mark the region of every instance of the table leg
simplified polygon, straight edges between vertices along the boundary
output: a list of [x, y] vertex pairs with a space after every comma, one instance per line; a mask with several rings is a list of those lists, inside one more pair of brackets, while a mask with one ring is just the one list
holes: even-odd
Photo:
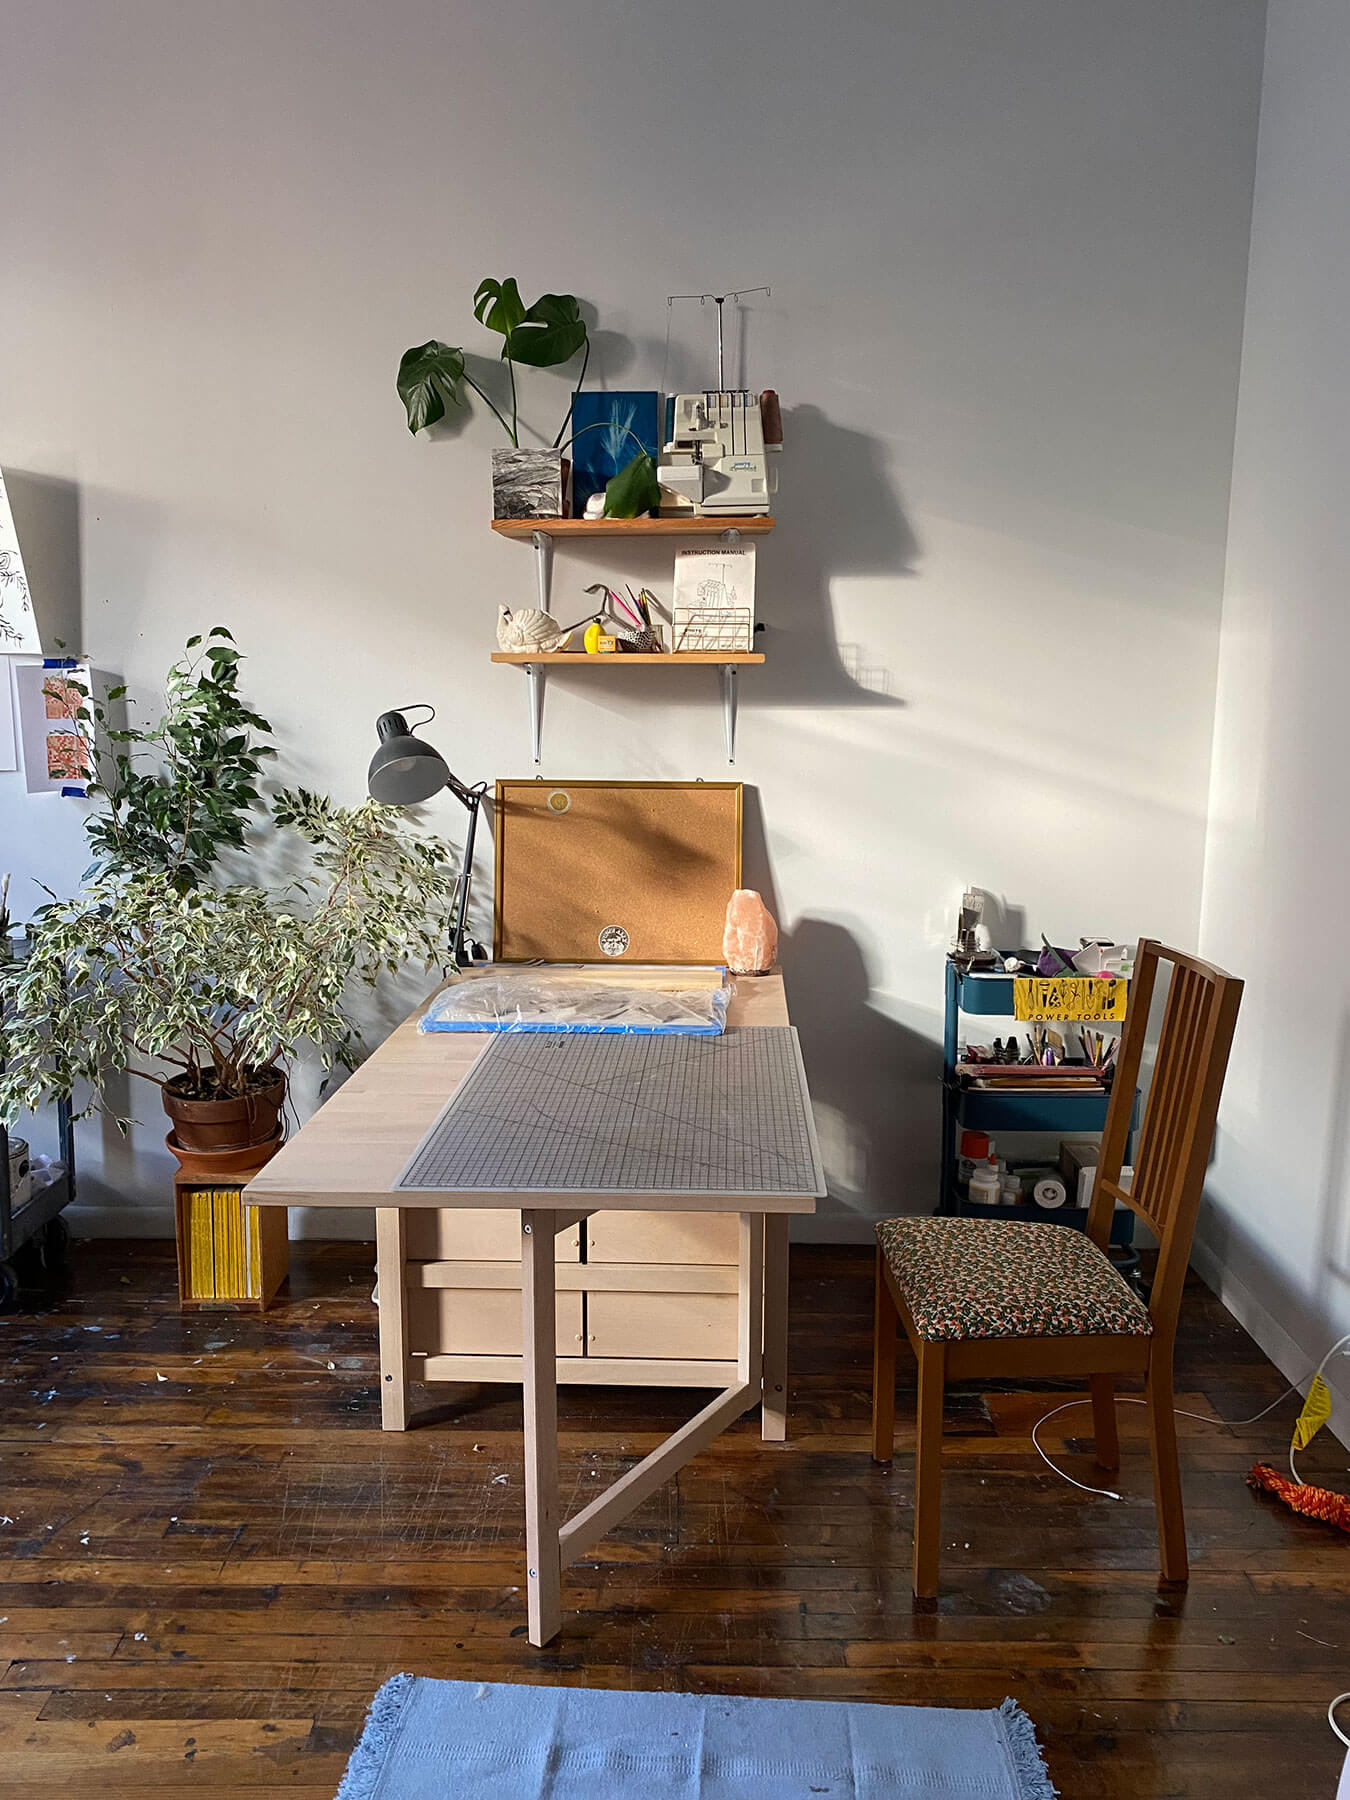
[[382, 1429], [390, 1431], [406, 1431], [408, 1420], [408, 1345], [405, 1237], [405, 1214], [398, 1207], [376, 1208], [376, 1271], [379, 1297], [378, 1320]]
[[556, 1349], [555, 1216], [548, 1211], [521, 1210], [523, 1380], [528, 1633], [530, 1644], [542, 1647], [561, 1630], [561, 1554], [559, 1540]]
[[761, 1398], [763, 1376], [764, 1216], [756, 1213], [742, 1213], [739, 1217], [738, 1328], [738, 1378], [752, 1390], [751, 1406]]
[[763, 1441], [784, 1441], [787, 1430], [789, 1220], [786, 1214], [765, 1215], [762, 1437]]

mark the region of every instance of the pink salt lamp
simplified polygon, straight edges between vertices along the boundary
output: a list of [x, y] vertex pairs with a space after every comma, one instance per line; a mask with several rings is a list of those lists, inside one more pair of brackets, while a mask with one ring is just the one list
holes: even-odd
[[739, 974], [767, 973], [773, 966], [777, 952], [778, 934], [776, 923], [757, 891], [739, 889], [734, 891], [728, 904], [723, 943], [723, 956], [729, 971]]

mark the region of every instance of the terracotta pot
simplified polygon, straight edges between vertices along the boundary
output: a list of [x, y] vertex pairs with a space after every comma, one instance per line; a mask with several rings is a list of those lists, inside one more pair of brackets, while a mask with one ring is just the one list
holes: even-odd
[[268, 1086], [255, 1088], [243, 1097], [214, 1100], [195, 1100], [176, 1096], [167, 1087], [162, 1090], [163, 1107], [173, 1122], [176, 1141], [183, 1149], [208, 1151], [247, 1149], [266, 1143], [277, 1135], [286, 1092], [286, 1077], [273, 1070], [274, 1078]]
[[281, 1146], [283, 1134], [279, 1128], [274, 1137], [265, 1143], [232, 1150], [194, 1151], [182, 1146], [171, 1132], [166, 1137], [166, 1145], [179, 1163], [182, 1175], [191, 1180], [228, 1183], [247, 1182], [266, 1164]]

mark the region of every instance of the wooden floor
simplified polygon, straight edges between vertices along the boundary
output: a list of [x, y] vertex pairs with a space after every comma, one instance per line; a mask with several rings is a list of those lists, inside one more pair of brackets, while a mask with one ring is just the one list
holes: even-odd
[[[179, 1314], [167, 1244], [77, 1245], [68, 1292], [52, 1309], [0, 1319], [5, 1381], [0, 1437], [0, 1793], [65, 1800], [95, 1780], [97, 1800], [211, 1794], [331, 1800], [371, 1695], [390, 1673], [990, 1707], [1012, 1693], [1034, 1717], [1064, 1800], [1177, 1795], [1330, 1800], [1340, 1757], [1322, 1716], [1329, 1696], [1350, 1684], [1350, 1550], [1345, 1539], [1249, 1493], [1242, 1478], [1255, 1457], [1281, 1462], [1296, 1402], [1242, 1434], [1181, 1420], [1193, 1577], [1186, 1595], [1160, 1597], [1141, 1408], [1123, 1407], [1125, 1505], [1074, 1493], [1036, 1462], [1026, 1432], [1052, 1399], [975, 1391], [949, 1394], [943, 1600], [937, 1616], [914, 1616], [909, 1595], [912, 1370], [902, 1361], [899, 1452], [888, 1470], [867, 1456], [870, 1259], [861, 1251], [796, 1250], [793, 1265], [794, 1412], [787, 1446], [763, 1446], [753, 1419], [732, 1430], [564, 1580], [564, 1637], [542, 1652], [524, 1641], [519, 1398], [508, 1388], [414, 1390], [427, 1408], [406, 1436], [380, 1433], [369, 1253], [362, 1246], [297, 1246], [290, 1297], [265, 1318]], [[578, 1505], [700, 1404], [694, 1395], [568, 1389], [562, 1395], [565, 1481]], [[1245, 1418], [1276, 1396], [1284, 1382], [1198, 1284], [1184, 1309], [1177, 1403], [1206, 1415]], [[1055, 1420], [1047, 1438], [1081, 1479], [1093, 1480], [1085, 1410]], [[1306, 1469], [1345, 1489], [1347, 1454], [1322, 1434]]]

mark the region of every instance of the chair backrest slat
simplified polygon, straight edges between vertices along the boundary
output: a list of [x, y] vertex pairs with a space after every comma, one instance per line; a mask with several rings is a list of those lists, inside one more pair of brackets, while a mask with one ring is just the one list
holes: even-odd
[[1124, 1198], [1159, 1237], [1160, 1249], [1151, 1305], [1156, 1333], [1173, 1331], [1242, 990], [1242, 982], [1194, 958], [1145, 939], [1138, 946], [1127, 1021], [1101, 1148], [1098, 1173], [1101, 1186], [1089, 1214], [1089, 1233], [1103, 1247], [1108, 1239], [1114, 1198], [1104, 1190], [1119, 1183], [1159, 963], [1169, 964], [1171, 976], [1144, 1117], [1133, 1151], [1133, 1179]]

